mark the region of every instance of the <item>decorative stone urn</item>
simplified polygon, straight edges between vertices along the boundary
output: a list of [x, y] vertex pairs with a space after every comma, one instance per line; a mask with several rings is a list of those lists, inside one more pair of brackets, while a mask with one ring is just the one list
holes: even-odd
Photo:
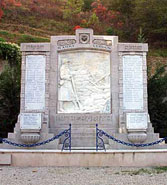
[[37, 133], [22, 133], [21, 136], [21, 140], [25, 143], [29, 143], [29, 144], [33, 143], [37, 143], [40, 139], [40, 135]]
[[144, 140], [145, 142], [147, 138], [147, 134], [143, 132], [133, 132], [135, 133], [132, 132], [127, 135], [129, 141], [133, 143], [138, 144], [139, 142], [139, 144], [144, 142]]

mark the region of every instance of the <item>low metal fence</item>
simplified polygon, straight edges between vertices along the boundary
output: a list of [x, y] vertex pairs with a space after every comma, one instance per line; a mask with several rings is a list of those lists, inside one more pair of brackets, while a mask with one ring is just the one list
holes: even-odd
[[63, 142], [62, 148], [62, 152], [63, 150], [67, 150], [71, 151], [71, 124], [69, 124], [69, 128], [63, 131], [57, 135], [49, 139], [38, 143], [30, 144], [24, 144], [16, 143], [4, 138], [0, 138], [0, 143], [6, 143], [6, 144], [22, 148], [22, 147], [25, 148], [30, 148], [39, 146], [44, 145], [53, 141], [60, 138], [62, 136], [66, 137], [65, 138]]

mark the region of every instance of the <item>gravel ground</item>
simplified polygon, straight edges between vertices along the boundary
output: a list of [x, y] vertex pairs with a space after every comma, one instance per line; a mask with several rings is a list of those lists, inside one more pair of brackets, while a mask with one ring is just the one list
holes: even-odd
[[44, 167], [36, 168], [28, 167], [24, 168], [0, 166], [0, 185], [167, 185], [167, 168], [142, 168], [108, 167], [98, 167], [100, 168], [94, 167], [88, 168], [66, 167]]

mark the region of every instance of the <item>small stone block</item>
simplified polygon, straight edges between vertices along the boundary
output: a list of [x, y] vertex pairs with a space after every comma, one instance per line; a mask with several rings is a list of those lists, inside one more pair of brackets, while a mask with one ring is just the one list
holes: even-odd
[[11, 154], [0, 154], [0, 165], [11, 165]]

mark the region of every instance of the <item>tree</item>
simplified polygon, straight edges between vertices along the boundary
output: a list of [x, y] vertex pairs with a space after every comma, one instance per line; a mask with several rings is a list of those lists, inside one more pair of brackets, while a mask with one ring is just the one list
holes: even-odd
[[161, 133], [161, 137], [165, 137], [167, 132], [166, 133], [167, 127], [167, 64], [166, 66], [158, 67], [154, 75], [149, 78], [148, 83], [148, 104], [150, 117], [156, 132]]
[[[121, 37], [120, 39], [124, 41], [134, 41], [136, 38], [135, 31], [136, 33], [136, 28], [135, 24], [136, 24], [133, 19], [133, 13], [135, 5], [135, 1], [137, 0], [110, 0], [110, 4], [108, 5], [111, 10], [120, 12], [119, 18], [122, 23], [121, 31], [119, 36]], [[138, 28], [137, 29], [138, 31]]]
[[91, 10], [92, 6], [91, 8], [91, 4], [92, 4], [94, 0], [84, 0], [84, 4], [83, 9], [84, 11], [88, 11]]
[[79, 17], [79, 13], [81, 12], [84, 5], [84, 1], [82, 0], [68, 0], [67, 3], [67, 7], [64, 11], [63, 13], [63, 17], [67, 20], [70, 21], [70, 22], [73, 26], [74, 24], [79, 22], [80, 21]]
[[103, 5], [101, 0], [96, 0], [98, 1], [93, 2], [91, 6], [92, 6], [93, 13], [98, 17], [100, 24], [101, 22], [101, 27], [103, 30], [103, 34], [105, 29], [106, 32], [108, 29], [109, 28], [113, 28], [111, 29], [116, 30], [122, 28], [123, 22], [121, 22], [119, 18], [120, 16], [120, 12], [118, 11], [110, 10], [105, 6]]
[[[4, 42], [0, 42], [0, 59], [5, 60], [6, 63], [4, 71], [0, 74], [0, 137], [6, 137], [8, 132], [11, 132], [17, 120], [17, 117], [19, 113], [20, 101], [20, 63], [21, 57], [20, 48], [15, 44], [8, 43]], [[1, 132], [3, 129], [3, 133]]]
[[133, 16], [136, 23], [136, 27], [142, 27], [143, 31], [150, 42], [160, 42], [164, 44], [164, 46], [167, 46], [166, 41], [167, 43], [167, 1], [165, 0], [135, 0], [135, 6]]
[[28, 1], [24, 3], [26, 3], [28, 8], [29, 8], [30, 12], [34, 12], [38, 14], [38, 16], [47, 18], [51, 18], [54, 19], [56, 17], [62, 18], [62, 8], [61, 10], [62, 1], [60, 0], [34, 0], [32, 1]]

